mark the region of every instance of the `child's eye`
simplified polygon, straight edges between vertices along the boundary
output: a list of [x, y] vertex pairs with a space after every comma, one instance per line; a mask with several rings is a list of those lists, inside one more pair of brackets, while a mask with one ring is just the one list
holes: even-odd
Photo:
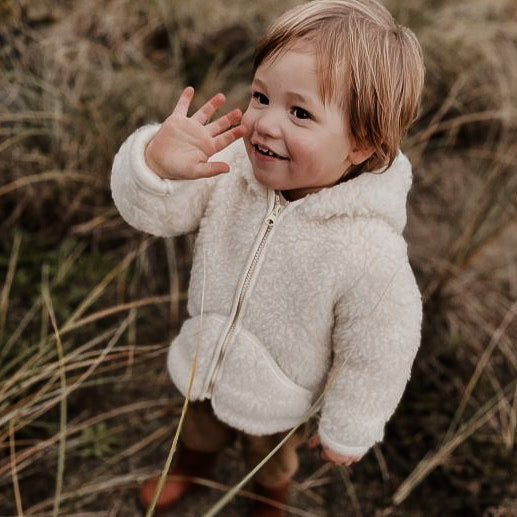
[[296, 106], [292, 108], [291, 112], [296, 118], [301, 119], [311, 119], [312, 117], [310, 113], [304, 109]]
[[260, 92], [256, 91], [255, 90], [252, 94], [253, 99], [254, 99], [260, 104], [268, 105], [269, 104], [269, 100], [265, 95]]

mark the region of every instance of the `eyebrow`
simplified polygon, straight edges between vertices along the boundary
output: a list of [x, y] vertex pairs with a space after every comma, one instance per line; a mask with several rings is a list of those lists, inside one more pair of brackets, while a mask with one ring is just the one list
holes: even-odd
[[260, 88], [268, 90], [264, 82], [259, 79], [260, 78], [254, 77], [252, 83], [253, 84], [257, 84]]
[[[292, 91], [287, 91], [286, 94], [289, 97], [295, 100], [305, 104], [313, 104], [313, 102], [310, 97], [307, 97], [299, 93]], [[263, 81], [256, 77], [255, 77], [252, 82], [253, 83], [254, 83], [259, 87], [263, 89], [267, 90], [267, 86], [266, 85]]]
[[290, 97], [304, 104], [311, 104], [313, 103], [310, 98], [308, 98], [296, 92], [287, 91], [287, 95]]

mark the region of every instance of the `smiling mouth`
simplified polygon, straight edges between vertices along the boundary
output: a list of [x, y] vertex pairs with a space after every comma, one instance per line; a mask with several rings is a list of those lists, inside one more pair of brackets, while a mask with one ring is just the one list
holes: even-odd
[[271, 157], [282, 160], [286, 160], [288, 159], [279, 155], [278, 155], [266, 147], [261, 146], [257, 144], [253, 144], [254, 149], [261, 155]]

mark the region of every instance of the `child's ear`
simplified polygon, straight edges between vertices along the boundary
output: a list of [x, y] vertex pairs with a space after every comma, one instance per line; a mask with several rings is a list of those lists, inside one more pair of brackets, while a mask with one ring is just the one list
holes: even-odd
[[374, 152], [374, 148], [369, 146], [355, 146], [351, 151], [349, 155], [349, 160], [352, 165], [358, 165], [362, 163], [372, 156]]

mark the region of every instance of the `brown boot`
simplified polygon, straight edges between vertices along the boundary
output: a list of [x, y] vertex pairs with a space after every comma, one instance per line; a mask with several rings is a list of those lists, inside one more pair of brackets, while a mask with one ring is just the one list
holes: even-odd
[[[210, 474], [218, 453], [209, 453], [201, 452], [186, 448], [185, 446], [180, 444], [174, 458], [174, 463], [165, 481], [163, 488], [156, 505], [156, 511], [163, 511], [172, 507], [188, 492], [196, 486], [192, 481], [175, 479], [174, 476], [183, 476], [206, 477]], [[139, 499], [142, 506], [146, 509], [150, 506], [153, 499], [154, 493], [159, 481], [159, 476], [143, 483], [139, 490]]]
[[[254, 492], [258, 495], [272, 500], [282, 504], [285, 504], [290, 483], [289, 482], [273, 487], [267, 487], [258, 483], [255, 484]], [[264, 502], [253, 500], [252, 507], [248, 517], [285, 517], [286, 514], [284, 510], [276, 507]]]

